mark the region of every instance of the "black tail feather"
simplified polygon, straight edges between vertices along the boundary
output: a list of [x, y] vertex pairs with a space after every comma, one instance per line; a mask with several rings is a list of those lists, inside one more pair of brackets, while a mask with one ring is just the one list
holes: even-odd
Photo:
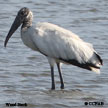
[[103, 65], [103, 61], [100, 56], [96, 53], [95, 53], [101, 64], [102, 65]]
[[60, 60], [66, 63], [71, 64], [75, 66], [77, 66], [81, 68], [88, 69], [86, 70], [91, 70], [90, 66], [91, 67], [95, 67], [94, 68], [100, 69], [100, 67], [98, 67], [90, 63], [80, 63], [76, 60], [72, 59], [71, 60], [67, 60], [60, 58], [59, 57]]

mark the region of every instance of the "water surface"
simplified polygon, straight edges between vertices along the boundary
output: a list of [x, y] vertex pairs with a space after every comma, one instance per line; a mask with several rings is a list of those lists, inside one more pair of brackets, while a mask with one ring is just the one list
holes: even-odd
[[[96, 101], [101, 102], [101, 101], [105, 103], [104, 108], [107, 108], [108, 104], [108, 14], [108, 1], [106, 0], [59, 0], [31, 0], [33, 1], [25, 0], [20, 1], [18, 0], [1, 0], [0, 3], [0, 104], [0, 108], [5, 107], [5, 102], [16, 103], [27, 103], [29, 108], [64, 108], [68, 107], [73, 108], [85, 108], [84, 102], [92, 102]], [[22, 42], [20, 38], [20, 29], [15, 32], [15, 33], [9, 41], [7, 49], [3, 47], [4, 41], [10, 27], [16, 15], [18, 10], [23, 7], [28, 7], [33, 11], [34, 15], [34, 19], [33, 24], [44, 21], [56, 24], [60, 26], [70, 30], [77, 34], [84, 40], [93, 44], [95, 49], [101, 56], [104, 62], [104, 66], [101, 69], [101, 73], [102, 74], [98, 75], [92, 72], [69, 65], [63, 65], [62, 67], [64, 80], [65, 84], [65, 89], [60, 91], [60, 85], [58, 72], [55, 66], [55, 72], [56, 88], [55, 92], [50, 90], [51, 85], [50, 70], [46, 57], [37, 52], [35, 52], [25, 46]]]

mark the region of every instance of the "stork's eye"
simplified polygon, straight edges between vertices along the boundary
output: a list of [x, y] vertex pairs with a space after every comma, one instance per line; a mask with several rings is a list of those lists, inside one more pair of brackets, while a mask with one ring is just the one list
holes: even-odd
[[23, 16], [24, 14], [25, 16], [25, 12], [23, 10], [20, 14]]

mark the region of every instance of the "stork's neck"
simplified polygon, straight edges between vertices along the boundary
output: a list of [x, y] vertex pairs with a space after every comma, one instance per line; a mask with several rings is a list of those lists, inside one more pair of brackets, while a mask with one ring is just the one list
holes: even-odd
[[31, 25], [32, 27], [32, 20], [27, 20], [29, 21], [24, 21], [22, 25], [21, 29], [24, 30], [30, 27]]
[[31, 26], [32, 26], [33, 17], [33, 13], [30, 11], [28, 15], [25, 19], [22, 25], [21, 29], [24, 30], [25, 30]]

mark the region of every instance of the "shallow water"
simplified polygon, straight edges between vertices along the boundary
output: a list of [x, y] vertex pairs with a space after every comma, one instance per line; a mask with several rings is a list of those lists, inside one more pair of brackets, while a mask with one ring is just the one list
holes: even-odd
[[[106, 0], [60, 0], [31, 0], [33, 1], [25, 0], [20, 1], [18, 0], [1, 0], [0, 3], [0, 104], [0, 108], [6, 107], [5, 103], [27, 103], [29, 108], [64, 108], [68, 107], [73, 108], [83, 108], [88, 107], [83, 104], [86, 102], [92, 102], [96, 101], [100, 102], [104, 102], [105, 106], [99, 106], [107, 108], [108, 104], [108, 34], [107, 36], [108, 29], [108, 25], [107, 27], [108, 21], [108, 1]], [[9, 41], [7, 49], [3, 47], [4, 40], [17, 13], [17, 11], [22, 7], [28, 7], [33, 11], [34, 15], [34, 23], [45, 21], [53, 23], [61, 26], [72, 31], [80, 36], [84, 40], [93, 44], [95, 49], [101, 56], [104, 62], [104, 65], [101, 69], [101, 73], [102, 74], [98, 75], [92, 72], [69, 65], [63, 65], [62, 68], [65, 85], [65, 90], [60, 90], [60, 85], [58, 72], [55, 66], [55, 72], [56, 88], [55, 92], [50, 90], [51, 85], [50, 70], [47, 60], [44, 56], [37, 52], [35, 52], [25, 46], [22, 42], [20, 38], [20, 29], [15, 33]]]

